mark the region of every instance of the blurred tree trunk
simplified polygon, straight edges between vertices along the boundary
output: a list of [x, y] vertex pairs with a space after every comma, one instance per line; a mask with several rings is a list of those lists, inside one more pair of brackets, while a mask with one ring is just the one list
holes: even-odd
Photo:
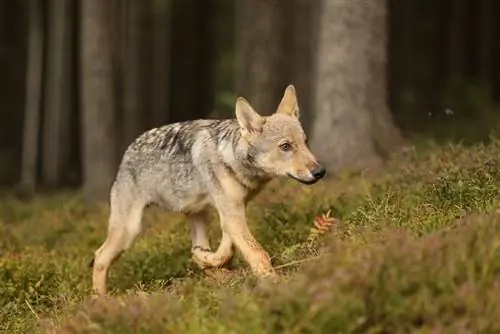
[[492, 0], [482, 0], [476, 2], [477, 10], [476, 20], [477, 26], [477, 47], [478, 51], [477, 64], [477, 70], [480, 81], [486, 88], [491, 88], [491, 77], [490, 75], [492, 67], [492, 46], [493, 42], [492, 37], [492, 31], [493, 11]]
[[[291, 67], [287, 70], [291, 75], [291, 79], [285, 78], [283, 84], [286, 85], [291, 83], [295, 85], [297, 91], [301, 112], [301, 120], [307, 132], [311, 124], [310, 114], [314, 104], [314, 76], [315, 60], [314, 56], [316, 49], [318, 25], [318, 18], [320, 5], [320, 1], [302, 0], [294, 0], [292, 4], [285, 4], [285, 6], [290, 6], [294, 10], [291, 14], [290, 20], [285, 20], [290, 25], [285, 28], [285, 35], [291, 35], [291, 41], [285, 39], [285, 43], [290, 43], [292, 47], [290, 54], [282, 53], [283, 61], [291, 61]], [[284, 92], [277, 92], [282, 94]]]
[[167, 123], [169, 119], [169, 111], [168, 104], [170, 93], [169, 77], [170, 69], [169, 47], [170, 43], [170, 31], [169, 27], [171, 10], [170, 1], [157, 1], [152, 1], [153, 5], [152, 11], [153, 19], [153, 51], [152, 58], [153, 76], [152, 80], [153, 84], [152, 88], [153, 92], [152, 123], [153, 128]]
[[140, 47], [141, 51], [139, 59], [140, 60], [141, 88], [140, 92], [142, 113], [142, 125], [141, 132], [148, 128], [152, 128], [154, 87], [157, 84], [154, 81], [154, 67], [153, 65], [155, 48], [154, 41], [154, 16], [152, 10], [153, 1], [144, 2], [141, 9], [140, 32], [141, 43]]
[[71, 110], [72, 80], [71, 76], [72, 56], [72, 22], [73, 0], [49, 0], [48, 5], [48, 41], [45, 84], [45, 97], [42, 157], [42, 176], [45, 183], [50, 187], [59, 186], [70, 163]]
[[380, 0], [351, 2], [345, 1], [323, 1], [320, 18], [320, 29], [318, 43], [314, 124], [312, 126], [311, 147], [318, 158], [330, 172], [338, 172], [345, 169], [362, 169], [379, 165], [387, 154], [398, 144], [401, 138], [392, 121], [387, 104], [386, 72], [387, 60], [387, 35], [386, 26], [387, 2]]
[[112, 41], [111, 49], [113, 68], [113, 96], [115, 111], [115, 132], [116, 140], [117, 158], [123, 153], [127, 144], [125, 139], [125, 118], [127, 113], [125, 105], [127, 101], [125, 94], [125, 90], [127, 86], [127, 82], [128, 40], [128, 13], [129, 11], [128, 0], [110, 0], [111, 9]]
[[213, 82], [214, 54], [213, 50], [214, 40], [214, 0], [173, 0], [172, 5], [171, 37], [172, 41], [171, 53], [172, 65], [170, 72], [170, 77], [173, 84], [170, 88], [170, 122], [203, 118], [207, 116], [211, 111], [214, 99]]
[[116, 172], [116, 144], [114, 112], [115, 108], [113, 94], [113, 67], [111, 47], [112, 43], [110, 30], [111, 24], [111, 2], [96, 0], [83, 0], [81, 4], [81, 35], [80, 39], [81, 85], [82, 142], [83, 146], [83, 189], [84, 197], [87, 202], [99, 202], [107, 199], [111, 184]]
[[467, 5], [466, 0], [451, 0], [449, 8], [450, 12], [449, 13], [449, 52], [448, 56], [449, 68], [449, 77], [451, 80], [462, 78], [465, 73], [467, 49], [466, 40], [466, 33], [465, 29], [467, 16]]
[[237, 60], [236, 85], [238, 94], [247, 97], [255, 108], [265, 115], [274, 112], [286, 86], [294, 83], [298, 95], [303, 125], [307, 129], [310, 124], [309, 111], [313, 108], [314, 90], [314, 67], [317, 36], [320, 1], [300, 0], [281, 1], [277, 0], [265, 1], [241, 1], [236, 7], [237, 37]]
[[12, 186], [21, 181], [23, 145], [24, 112], [27, 94], [26, 88], [28, 48], [29, 12], [30, 1], [0, 1], [0, 72], [2, 76], [0, 83], [0, 96], [2, 115], [2, 119], [0, 123], [0, 186]]
[[25, 107], [22, 162], [21, 181], [21, 190], [28, 195], [34, 194], [36, 184], [40, 121], [40, 114], [42, 94], [43, 54], [44, 37], [43, 24], [43, 14], [42, 3], [37, 0], [30, 0], [28, 4], [29, 27], [27, 64], [26, 79], [26, 88]]
[[142, 44], [141, 23], [145, 14], [144, 9], [145, 4], [143, 1], [131, 0], [124, 0], [125, 23], [122, 31], [125, 35], [124, 42], [125, 43], [123, 56], [124, 58], [124, 66], [122, 67], [124, 80], [123, 95], [123, 117], [122, 146], [120, 151], [123, 152], [126, 148], [144, 128], [145, 110], [141, 104], [141, 92], [142, 86], [146, 83], [142, 80], [141, 65]]
[[[496, 35], [499, 30], [500, 32], [500, 21], [494, 18], [491, 22], [491, 27], [490, 34], [492, 35], [491, 48], [491, 58], [497, 61], [492, 61], [490, 70], [491, 74], [491, 78], [493, 97], [496, 103], [500, 102], [500, 63], [497, 59], [500, 59], [500, 45], [497, 41]], [[492, 1], [491, 4], [493, 16], [496, 13], [500, 13], [500, 2], [496, 1]]]
[[395, 117], [406, 124], [411, 124], [416, 116], [413, 112], [417, 102], [417, 89], [415, 73], [416, 35], [416, 16], [415, 0], [409, 0], [401, 1], [395, 0], [390, 0], [390, 30], [391, 38], [389, 53], [393, 57], [389, 65], [391, 65], [389, 83], [390, 100], [396, 114]]
[[286, 86], [283, 81], [283, 39], [283, 25], [292, 19], [285, 14], [291, 12], [282, 6], [292, 5], [281, 0], [240, 0], [236, 8], [235, 16], [236, 24], [236, 36], [237, 64], [235, 81], [237, 94], [248, 99], [254, 108], [263, 115], [269, 115], [275, 111]]

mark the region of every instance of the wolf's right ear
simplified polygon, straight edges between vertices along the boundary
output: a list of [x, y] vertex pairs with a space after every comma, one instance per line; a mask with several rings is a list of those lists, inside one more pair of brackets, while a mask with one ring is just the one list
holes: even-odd
[[242, 97], [238, 97], [236, 102], [236, 106], [235, 110], [237, 120], [239, 124], [243, 135], [246, 136], [246, 135], [260, 133], [264, 124], [264, 118], [257, 113], [251, 106], [247, 100]]
[[299, 108], [297, 98], [296, 91], [294, 86], [290, 84], [286, 88], [284, 94], [276, 112], [279, 113], [294, 117], [298, 119], [300, 116]]

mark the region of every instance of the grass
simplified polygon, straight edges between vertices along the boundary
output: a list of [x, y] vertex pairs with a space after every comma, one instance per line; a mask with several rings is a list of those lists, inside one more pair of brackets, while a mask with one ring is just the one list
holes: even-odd
[[[438, 146], [408, 150], [393, 157], [384, 169], [372, 177], [351, 176], [341, 180], [327, 180], [309, 188], [286, 180], [276, 181], [249, 206], [248, 214], [251, 228], [257, 238], [271, 254], [280, 274], [276, 281], [260, 281], [250, 275], [239, 254], [232, 262], [232, 274], [221, 272], [203, 273], [190, 261], [188, 228], [182, 216], [149, 209], [146, 215], [144, 236], [113, 266], [109, 282], [111, 297], [95, 300], [89, 299], [91, 270], [88, 266], [94, 251], [105, 238], [107, 207], [85, 208], [76, 193], [65, 193], [38, 198], [28, 205], [6, 197], [0, 204], [0, 328], [5, 333], [454, 333], [462, 332], [489, 333], [500, 332], [500, 304], [496, 301], [500, 290], [500, 209], [498, 198], [500, 187], [500, 145], [493, 140], [488, 144]], [[219, 228], [214, 223], [211, 232], [213, 243], [219, 240]], [[329, 211], [335, 219], [323, 217]]]

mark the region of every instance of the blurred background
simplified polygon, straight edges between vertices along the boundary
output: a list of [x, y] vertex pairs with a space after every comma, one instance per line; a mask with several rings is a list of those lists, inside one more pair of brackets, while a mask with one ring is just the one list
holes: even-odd
[[70, 188], [81, 189], [88, 202], [105, 200], [122, 154], [134, 138], [146, 129], [172, 122], [192, 119], [233, 117], [236, 96], [244, 96], [263, 116], [274, 112], [287, 84], [295, 84], [298, 95], [302, 119], [314, 152], [331, 172], [374, 166], [382, 162], [402, 144], [417, 140], [474, 142], [487, 140], [496, 132], [500, 94], [500, 23], [495, 20], [500, 12], [500, 2], [491, 0], [145, 0], [1, 0], [0, 5], [0, 188], [30, 196], [40, 191]]

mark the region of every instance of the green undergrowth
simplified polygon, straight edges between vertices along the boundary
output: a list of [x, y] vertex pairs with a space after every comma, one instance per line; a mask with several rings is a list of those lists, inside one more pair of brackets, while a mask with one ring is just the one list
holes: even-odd
[[[250, 275], [238, 253], [231, 263], [231, 273], [217, 272], [213, 275], [201, 272], [190, 260], [190, 241], [189, 230], [183, 216], [152, 209], [144, 217], [144, 232], [133, 247], [112, 266], [109, 283], [111, 297], [94, 300], [89, 298], [91, 269], [89, 263], [95, 250], [105, 239], [107, 207], [87, 208], [82, 205], [78, 194], [63, 193], [25, 203], [6, 197], [0, 204], [0, 330], [10, 333], [49, 332], [54, 333], [417, 333], [499, 333], [500, 303], [496, 302], [500, 287], [500, 222], [498, 198], [500, 187], [500, 147], [493, 140], [490, 144], [436, 146], [422, 150], [410, 149], [396, 155], [375, 178], [352, 177], [345, 180], [329, 180], [307, 187], [285, 180], [274, 183], [252, 202], [248, 209], [249, 224], [255, 236], [271, 255], [280, 275], [275, 281], [261, 281]], [[210, 232], [214, 247], [221, 236], [215, 215]]]

